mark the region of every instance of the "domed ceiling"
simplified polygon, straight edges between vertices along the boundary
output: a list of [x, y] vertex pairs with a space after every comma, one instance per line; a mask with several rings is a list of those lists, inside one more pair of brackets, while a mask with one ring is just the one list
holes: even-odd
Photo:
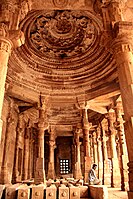
[[[93, 103], [100, 95], [104, 95], [108, 93], [113, 93], [111, 96], [118, 94], [119, 90], [116, 68], [116, 64], [112, 54], [108, 47], [104, 33], [102, 18], [99, 13], [96, 13], [88, 2], [89, 10], [81, 6], [81, 9], [71, 9], [71, 2], [74, 6], [75, 1], [70, 2], [68, 1], [56, 1], [52, 1], [56, 9], [34, 9], [38, 2], [33, 2], [34, 7], [22, 21], [21, 20], [20, 27], [25, 35], [25, 44], [13, 51], [9, 61], [9, 66], [7, 80], [10, 84], [9, 93], [11, 92], [17, 98], [32, 103], [38, 102], [40, 93], [41, 95], [49, 98], [50, 103], [49, 105], [50, 109], [49, 114], [53, 115], [53, 121], [57, 115], [62, 113], [65, 121], [67, 119], [66, 114], [69, 117], [67, 121], [71, 123], [71, 119], [77, 118], [76, 124], [80, 120], [80, 116], [78, 108], [83, 104], [86, 103], [88, 107], [91, 107]], [[61, 8], [65, 4], [67, 9]], [[107, 107], [108, 103], [106, 100], [105, 104]], [[71, 117], [69, 113], [73, 114]]]

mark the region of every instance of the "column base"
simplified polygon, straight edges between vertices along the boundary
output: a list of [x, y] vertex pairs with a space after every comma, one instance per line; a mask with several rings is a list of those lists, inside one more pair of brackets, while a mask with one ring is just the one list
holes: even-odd
[[42, 158], [37, 158], [36, 165], [35, 176], [34, 180], [35, 184], [43, 184], [41, 183], [46, 184], [45, 172], [44, 167], [44, 159]]

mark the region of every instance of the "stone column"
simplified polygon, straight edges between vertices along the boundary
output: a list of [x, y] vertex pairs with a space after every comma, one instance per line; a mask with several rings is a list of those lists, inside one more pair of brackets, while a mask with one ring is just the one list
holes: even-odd
[[55, 166], [54, 163], [55, 165], [54, 158], [54, 149], [56, 148], [55, 137], [55, 133], [53, 129], [50, 133], [49, 138], [49, 158], [48, 169], [48, 173], [47, 178], [50, 179], [55, 179]]
[[[19, 151], [19, 145], [21, 141], [22, 143], [22, 138], [24, 138], [25, 126], [24, 116], [23, 114], [19, 115], [18, 124], [18, 126], [16, 132], [17, 132], [16, 137], [15, 152], [14, 166], [13, 171], [13, 183], [17, 183], [15, 182], [23, 180], [21, 179], [22, 175], [22, 166], [23, 162], [22, 158], [23, 157], [18, 157], [20, 156]], [[22, 149], [20, 149], [21, 151], [21, 156], [22, 156]], [[19, 162], [19, 158], [21, 159], [21, 162]]]
[[[13, 100], [11, 99], [10, 98], [9, 111], [7, 119], [6, 132], [5, 137], [4, 150], [2, 164], [0, 178], [0, 183], [5, 184], [10, 184], [12, 180], [12, 175], [13, 165], [9, 160], [12, 159], [12, 163], [14, 159], [13, 155], [14, 155], [11, 150], [11, 146], [13, 151], [15, 150], [15, 145], [13, 144], [12, 146], [12, 142], [16, 139], [15, 135], [16, 137], [16, 131], [15, 133], [17, 123], [16, 122], [16, 118], [14, 116], [14, 107], [15, 105]], [[12, 129], [12, 133], [13, 133], [11, 138], [11, 131]], [[10, 167], [8, 166], [9, 162], [10, 162]], [[13, 148], [14, 146], [14, 150]]]
[[38, 144], [37, 142], [38, 148], [37, 146], [38, 150], [38, 151], [36, 163], [35, 176], [35, 184], [44, 183], [44, 184], [46, 183], [45, 176], [44, 159], [44, 133], [45, 131], [48, 127], [46, 112], [45, 107], [46, 109], [45, 105], [45, 102], [43, 102], [43, 103], [39, 109], [39, 113], [38, 130]]
[[44, 129], [43, 127], [39, 127], [38, 130], [38, 141], [37, 146], [38, 150], [36, 162], [35, 177], [35, 184], [45, 183], [45, 175], [44, 160]]
[[98, 163], [98, 159], [97, 146], [97, 136], [95, 130], [92, 135], [93, 149], [93, 153], [94, 161], [97, 165]]
[[91, 168], [92, 160], [90, 156], [90, 150], [89, 135], [89, 131], [91, 126], [90, 125], [88, 121], [88, 118], [87, 109], [83, 109], [83, 137], [84, 153], [84, 169], [85, 167], [84, 176], [84, 181], [87, 182], [88, 182], [88, 173]]
[[12, 48], [15, 47], [21, 46], [24, 42], [24, 38], [22, 32], [18, 30], [13, 30], [15, 31], [8, 30], [8, 28], [4, 23], [0, 23], [0, 142], [1, 142], [2, 124], [1, 116], [2, 112], [3, 103], [5, 87], [5, 83], [7, 71], [7, 67], [8, 61], [11, 51]]
[[102, 145], [103, 151], [103, 184], [108, 185], [112, 184], [111, 183], [111, 174], [109, 166], [108, 154], [107, 147], [107, 143], [108, 137], [106, 133], [108, 130], [108, 124], [106, 119], [103, 119], [102, 124], [101, 122], [102, 128], [102, 143], [103, 147]]
[[3, 103], [5, 87], [5, 83], [7, 71], [7, 66], [10, 53], [11, 53], [12, 43], [9, 39], [5, 37], [6, 35], [6, 27], [5, 25], [0, 23], [0, 97], [1, 95], [0, 100], [0, 142], [1, 140], [2, 126], [2, 122], [1, 118]]
[[120, 22], [115, 24], [115, 34], [116, 38], [112, 43], [112, 47], [116, 61], [117, 65], [118, 75], [122, 99], [124, 111], [125, 127], [125, 133], [127, 144], [128, 153], [129, 161], [128, 165], [129, 169], [129, 190], [128, 195], [129, 199], [133, 199], [133, 102], [133, 52], [133, 24], [128, 22]]
[[122, 115], [123, 110], [122, 112], [123, 106], [122, 108], [122, 103], [121, 99], [118, 99], [116, 102], [115, 110], [116, 114], [116, 128], [118, 133], [119, 141], [119, 148], [120, 156], [119, 154], [120, 164], [121, 180], [121, 190], [124, 191], [128, 189], [128, 171], [127, 167], [128, 159], [127, 149], [125, 137], [124, 127], [124, 123]]
[[28, 173], [29, 159], [29, 139], [30, 129], [28, 128], [25, 129], [24, 140], [24, 154], [23, 158], [24, 156], [23, 165], [23, 180], [27, 180], [28, 178]]
[[80, 129], [76, 129], [74, 132], [74, 142], [76, 149], [75, 153], [76, 152], [75, 156], [76, 154], [75, 163], [75, 167], [74, 178], [77, 179], [82, 179], [81, 167], [80, 154], [80, 148], [81, 142], [79, 141], [80, 133], [81, 132]]
[[116, 117], [115, 119], [115, 113], [113, 109], [110, 109], [108, 115], [109, 124], [110, 138], [111, 143], [110, 144], [111, 150], [110, 148], [111, 153], [112, 167], [112, 171], [111, 175], [112, 173], [111, 180], [111, 186], [114, 187], [119, 187], [120, 185], [121, 180], [120, 179], [120, 170], [118, 156], [117, 158], [116, 142], [115, 140], [117, 132], [114, 125]]
[[101, 179], [103, 178], [103, 161], [102, 146], [102, 141], [101, 128], [99, 125], [97, 128], [96, 134], [97, 132], [97, 147], [98, 161], [98, 178]]

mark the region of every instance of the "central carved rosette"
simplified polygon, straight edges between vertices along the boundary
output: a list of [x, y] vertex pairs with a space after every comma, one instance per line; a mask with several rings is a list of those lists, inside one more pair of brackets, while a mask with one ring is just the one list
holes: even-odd
[[45, 56], [55, 58], [64, 58], [73, 56], [78, 55], [85, 52], [93, 44], [96, 30], [93, 23], [91, 19], [88, 18], [88, 16], [84, 16], [82, 12], [78, 12], [72, 11], [66, 10], [68, 11], [53, 11], [50, 13], [46, 13], [42, 14], [35, 19], [34, 22], [31, 27], [30, 32], [31, 41], [34, 47], [35, 48], [45, 55]]

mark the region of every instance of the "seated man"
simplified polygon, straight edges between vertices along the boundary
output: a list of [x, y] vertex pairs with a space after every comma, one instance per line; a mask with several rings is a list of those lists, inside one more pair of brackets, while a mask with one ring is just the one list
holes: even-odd
[[95, 173], [96, 167], [97, 169], [97, 164], [94, 163], [92, 166], [92, 168], [89, 172], [89, 176], [88, 174], [89, 180], [89, 184], [92, 185], [97, 185], [101, 182], [100, 181], [97, 177]]

